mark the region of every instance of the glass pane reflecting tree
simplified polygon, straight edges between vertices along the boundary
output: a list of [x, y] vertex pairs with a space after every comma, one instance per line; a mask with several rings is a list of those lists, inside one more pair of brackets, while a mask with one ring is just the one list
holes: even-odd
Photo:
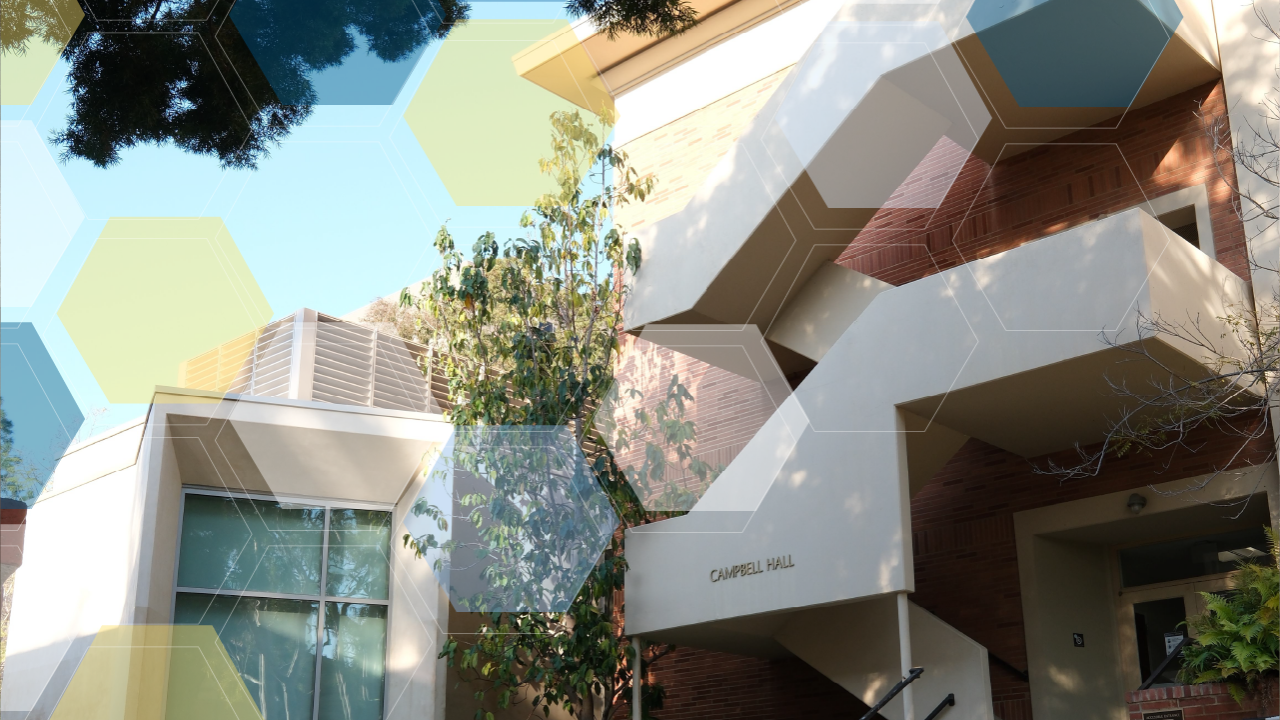
[[288, 507], [275, 502], [231, 497], [190, 494], [186, 496], [178, 577], [178, 586], [226, 591], [244, 590], [303, 595], [318, 595], [323, 541], [324, 509], [315, 507]]
[[326, 594], [333, 597], [387, 599], [389, 572], [389, 548], [391, 528], [391, 513], [378, 511], [346, 509], [331, 511]]
[[382, 717], [386, 644], [387, 607], [357, 603], [327, 602], [325, 608], [325, 619], [319, 714], [320, 720], [378, 720]]
[[174, 624], [195, 624], [212, 625], [265, 718], [307, 718], [312, 716], [315, 686], [318, 603], [308, 601], [179, 593], [175, 606]]

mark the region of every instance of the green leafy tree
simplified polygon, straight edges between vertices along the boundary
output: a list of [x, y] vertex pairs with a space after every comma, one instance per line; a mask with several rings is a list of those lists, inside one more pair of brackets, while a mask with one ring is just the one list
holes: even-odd
[[[425, 4], [402, 0], [241, 0], [238, 6], [230, 0], [93, 0], [79, 0], [85, 16], [62, 54], [70, 65], [71, 110], [64, 127], [51, 136], [63, 159], [82, 158], [104, 168], [117, 163], [123, 150], [142, 144], [173, 145], [192, 153], [216, 157], [223, 167], [252, 169], [298, 125], [308, 118], [317, 99], [310, 74], [343, 63], [356, 49], [355, 31], [366, 37], [370, 53], [386, 62], [398, 62], [468, 18], [470, 6], [461, 0], [438, 0]], [[571, 0], [566, 7], [575, 16], [588, 16], [611, 37], [621, 32], [655, 36], [682, 32], [696, 23], [696, 14], [686, 0]], [[28, 0], [2, 0], [3, 51], [21, 55], [33, 39], [56, 37], [59, 21], [51, 3]], [[256, 54], [251, 52], [245, 38], [253, 38]]]
[[687, 0], [569, 0], [565, 7], [573, 16], [587, 16], [612, 39], [620, 34], [653, 35], [680, 34], [697, 23], [697, 14]]
[[69, 65], [71, 108], [64, 128], [54, 133], [51, 141], [62, 149], [62, 159], [82, 158], [104, 168], [119, 162], [121, 151], [134, 146], [171, 144], [191, 153], [214, 156], [226, 168], [255, 168], [260, 160], [312, 112], [309, 104], [289, 105], [280, 101], [232, 23], [226, 22], [231, 3], [210, 0], [167, 1], [107, 0], [89, 6], [82, 0], [85, 16], [63, 53]]
[[1280, 670], [1276, 660], [1280, 649], [1280, 570], [1277, 562], [1280, 552], [1276, 531], [1267, 527], [1271, 554], [1264, 562], [1242, 561], [1231, 580], [1232, 591], [1224, 594], [1201, 592], [1207, 608], [1203, 614], [1186, 620], [1186, 625], [1196, 633], [1194, 639], [1184, 650], [1184, 664], [1178, 676], [1181, 681], [1191, 683], [1227, 682], [1232, 697], [1242, 704], [1250, 694], [1259, 695], [1264, 708], [1274, 708], [1275, 698], [1269, 695]]
[[[430, 341], [448, 380], [452, 422], [460, 427], [452, 457], [455, 482], [476, 484], [454, 491], [457, 510], [420, 499], [412, 512], [434, 520], [441, 531], [455, 531], [447, 541], [430, 532], [403, 538], [421, 554], [451, 558], [453, 572], [466, 557], [481, 567], [463, 568], [487, 579], [479, 593], [461, 592], [462, 607], [488, 610], [470, 640], [451, 637], [440, 655], [477, 689], [477, 703], [507, 707], [526, 700], [536, 707], [560, 706], [579, 716], [611, 718], [625, 706], [632, 686], [630, 642], [619, 626], [625, 564], [622, 532], [612, 532], [602, 557], [592, 559], [583, 585], [565, 585], [579, 535], [564, 531], [607, 514], [625, 528], [670, 515], [646, 512], [607, 441], [591, 419], [614, 384], [623, 306], [629, 288], [622, 280], [641, 265], [640, 247], [611, 221], [618, 206], [647, 197], [654, 180], [638, 178], [623, 154], [608, 145], [577, 112], [552, 115], [552, 153], [540, 168], [554, 179], [558, 190], [539, 199], [522, 221], [528, 235], [500, 245], [492, 233], [481, 235], [469, 254], [461, 252], [446, 227], [434, 240], [444, 265], [417, 293], [404, 290], [401, 304], [425, 312], [433, 331]], [[658, 431], [643, 442], [668, 445], [669, 456], [692, 466], [694, 458], [686, 449], [694, 428], [682, 418], [688, 393], [676, 379], [647, 419]], [[574, 452], [551, 451], [528, 438], [547, 427], [560, 427]], [[566, 612], [526, 612], [532, 601], [554, 602], [572, 599]], [[645, 712], [661, 707], [661, 687], [645, 686]], [[644, 649], [646, 664], [658, 660], [672, 648], [656, 645]], [[473, 537], [459, 539], [459, 521], [477, 529]], [[566, 502], [569, 495], [601, 499]], [[584, 192], [588, 183], [601, 188], [595, 195]], [[518, 441], [493, 441], [498, 434]]]
[[18, 56], [25, 55], [32, 41], [42, 42], [51, 45], [59, 43], [66, 37], [65, 33], [69, 31], [58, 12], [60, 3], [56, 0], [0, 0], [0, 52]]

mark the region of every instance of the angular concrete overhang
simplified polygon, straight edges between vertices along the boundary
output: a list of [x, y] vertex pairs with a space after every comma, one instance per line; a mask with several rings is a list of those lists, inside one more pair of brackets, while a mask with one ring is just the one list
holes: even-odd
[[[1119, 402], [1102, 380], [1109, 373], [1133, 382], [1167, 379], [1167, 372], [1107, 345], [1135, 340], [1140, 317], [1198, 318], [1209, 337], [1232, 336], [1219, 319], [1227, 307], [1247, 299], [1246, 283], [1136, 208], [876, 295], [779, 411], [748, 444], [688, 515], [628, 531], [628, 632], [679, 643], [766, 653], [780, 650], [768, 628], [787, 622], [783, 615], [807, 608], [855, 601], [913, 589], [909, 498], [969, 435], [1030, 455], [1100, 437]], [[1197, 347], [1160, 336], [1145, 341], [1154, 356], [1192, 372], [1205, 359]], [[789, 557], [789, 567], [720, 580], [719, 569]]]
[[[775, 93], [684, 209], [636, 232], [645, 256], [625, 312], [628, 330], [656, 322], [758, 324], [766, 333], [824, 263], [835, 259], [879, 210], [886, 207], [937, 208], [969, 153], [990, 162], [1125, 113], [1125, 106], [1079, 107], [1021, 106], [968, 17], [970, 1], [908, 6], [810, 0], [741, 34], [719, 38], [683, 66], [715, 73], [714, 57], [777, 52], [787, 56], [798, 35], [812, 37]], [[1205, 83], [1220, 75], [1211, 11], [1203, 0], [1178, 0], [1175, 26], [1128, 107], [1145, 105]], [[1014, 30], [1038, 20], [1028, 11], [999, 23]], [[607, 53], [589, 50], [599, 40], [583, 40], [599, 71]], [[941, 172], [925, 159], [951, 157]], [[634, 63], [663, 45], [658, 43], [627, 60]], [[931, 178], [926, 191], [919, 191], [924, 176]], [[663, 77], [647, 81], [656, 88]]]
[[399, 503], [432, 450], [444, 444], [454, 428], [438, 414], [397, 411], [305, 401], [230, 395], [203, 402], [196, 391], [171, 390], [157, 393], [147, 437], [170, 445], [183, 484], [310, 497], [321, 497], [390, 504]]

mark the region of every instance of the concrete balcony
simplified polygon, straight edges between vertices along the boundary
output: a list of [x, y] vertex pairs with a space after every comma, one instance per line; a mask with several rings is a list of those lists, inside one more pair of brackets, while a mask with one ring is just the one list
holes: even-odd
[[[970, 436], [1028, 457], [1100, 440], [1118, 403], [1106, 378], [1137, 385], [1168, 374], [1157, 365], [1102, 341], [1136, 342], [1139, 317], [1198, 318], [1210, 338], [1226, 330], [1219, 320], [1228, 306], [1247, 299], [1246, 283], [1136, 208], [900, 287], [880, 290], [825, 353], [820, 363], [687, 515], [628, 532], [627, 632], [672, 642], [743, 653], [799, 655], [861, 697], [874, 699], [866, 668], [845, 667], [856, 660], [820, 657], [822, 643], [805, 642], [817, 629], [806, 611], [832, 605], [860, 603], [850, 618], [868, 616], [892, 594], [913, 590], [909, 500]], [[1187, 373], [1202, 372], [1202, 355], [1195, 347], [1160, 336], [1147, 339], [1145, 348], [1165, 366]], [[965, 637], [914, 610], [911, 624], [950, 638], [953, 662], [975, 663]], [[863, 659], [884, 657], [891, 676], [898, 649], [878, 641], [853, 653]], [[924, 679], [918, 692], [928, 697], [932, 680]]]
[[[697, 107], [681, 105], [685, 90], [741, 73], [769, 74], [761, 59], [795, 65], [747, 130], [684, 209], [638, 231], [645, 259], [626, 310], [631, 330], [650, 323], [751, 323], [767, 330], [829, 260], [834, 260], [882, 207], [937, 208], [968, 154], [990, 163], [1208, 82], [1221, 75], [1209, 3], [1187, 0], [1161, 5], [1160, 28], [1131, 29], [1133, 46], [1157, 37], [1142, 75], [1128, 87], [1112, 87], [1113, 76], [1089, 70], [1098, 57], [1126, 45], [1125, 23], [1115, 18], [1119, 39], [1087, 36], [1099, 24], [1065, 25], [1053, 13], [1092, 12], [1090, 3], [1006, 3], [1012, 16], [984, 17], [964, 1], [908, 6], [815, 0], [792, 7], [745, 30], [707, 40], [695, 56], [636, 87], [630, 84], [643, 52], [660, 53], [665, 43], [688, 43], [731, 15], [722, 10], [684, 39], [659, 42], [645, 52], [577, 30], [607, 86], [628, 89], [617, 101], [623, 115], [671, 110], [666, 123]], [[1019, 82], [1040, 72], [1055, 77], [1078, 64], [1080, 82], [1040, 83], [1077, 87], [1079, 98], [1018, 98]], [[1061, 52], [1012, 64], [1000, 51], [1000, 37], [1041, 37]], [[1097, 12], [1147, 11], [1127, 0], [1095, 6]], [[652, 130], [664, 121], [654, 118], [641, 124]]]

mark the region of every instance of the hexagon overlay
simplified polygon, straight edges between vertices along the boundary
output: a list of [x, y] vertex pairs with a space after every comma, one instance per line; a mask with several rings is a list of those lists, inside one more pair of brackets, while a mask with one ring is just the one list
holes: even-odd
[[2, 497], [22, 500], [30, 506], [39, 496], [60, 459], [84, 421], [84, 417], [32, 323], [2, 323], [0, 327], [0, 407], [9, 426], [11, 445], [5, 449]]
[[212, 626], [205, 625], [141, 625], [137, 626], [105, 626], [97, 633], [51, 715], [51, 720], [75, 720], [125, 718], [140, 720], [160, 720], [179, 718], [186, 720], [250, 720], [262, 717], [231, 659]]
[[[794, 70], [795, 81], [785, 88], [772, 122], [785, 138], [821, 196], [823, 207], [814, 209], [818, 214], [832, 208], [938, 207], [991, 118], [944, 29], [936, 23], [891, 23], [833, 21], [828, 24]], [[878, 173], [860, 172], [863, 167], [877, 167]]]
[[32, 306], [44, 285], [84, 218], [84, 214], [32, 121], [0, 122], [0, 188], [0, 238], [0, 306], [15, 308]]
[[271, 316], [270, 306], [220, 218], [113, 218], [108, 221], [57, 313], [109, 401], [114, 403], [149, 402], [157, 385], [179, 385], [183, 362], [265, 325]]
[[613, 535], [619, 521], [608, 498], [597, 484], [570, 428], [558, 426], [457, 427], [431, 471], [404, 524], [458, 610], [477, 612], [513, 611], [566, 612]]
[[1019, 105], [1023, 107], [1128, 107], [1183, 17], [1173, 0], [976, 0], [966, 16]]
[[593, 421], [642, 505], [650, 511], [688, 511], [702, 498], [717, 477], [773, 419], [773, 425], [762, 439], [778, 451], [753, 459], [755, 466], [785, 459], [806, 425], [801, 413], [779, 412], [791, 394], [791, 388], [775, 361], [756, 326], [650, 325], [625, 349], [614, 384]]
[[[566, 21], [470, 21], [453, 29], [441, 47], [403, 116], [455, 203], [463, 206], [486, 205], [529, 206], [541, 195], [555, 189], [552, 180], [539, 172], [538, 160], [550, 154], [550, 114], [582, 108], [598, 113], [603, 109], [613, 112], [613, 100]], [[609, 134], [607, 125], [595, 129], [603, 136]]]
[[55, 65], [61, 52], [85, 16], [77, 0], [5, 0], [3, 11], [7, 18], [0, 25], [0, 83], [0, 104], [27, 105], [32, 103]]
[[411, 0], [387, 2], [336, 0], [237, 0], [228, 16], [283, 104], [363, 105], [390, 105], [394, 100], [444, 19], [436, 2], [415, 3]]

